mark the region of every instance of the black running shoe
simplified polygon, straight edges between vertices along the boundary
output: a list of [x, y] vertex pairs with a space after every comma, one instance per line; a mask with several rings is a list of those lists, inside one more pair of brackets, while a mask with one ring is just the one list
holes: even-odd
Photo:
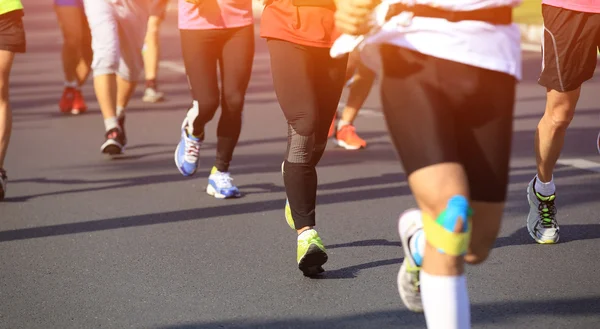
[[106, 140], [101, 147], [101, 152], [105, 154], [113, 155], [117, 155], [122, 154], [125, 146], [124, 135], [123, 131], [119, 128], [113, 128], [106, 133]]

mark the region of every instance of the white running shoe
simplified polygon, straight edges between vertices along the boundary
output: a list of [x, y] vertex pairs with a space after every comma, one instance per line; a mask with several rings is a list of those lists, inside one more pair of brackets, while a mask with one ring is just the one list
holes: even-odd
[[420, 287], [420, 273], [421, 267], [417, 265], [410, 250], [409, 243], [410, 238], [416, 233], [423, 228], [420, 209], [412, 209], [404, 212], [399, 219], [398, 228], [404, 253], [404, 259], [398, 274], [397, 279], [399, 293], [403, 302], [408, 309], [414, 312], [423, 312]]
[[559, 239], [559, 227], [556, 218], [557, 211], [554, 203], [556, 195], [545, 196], [535, 191], [535, 183], [537, 178], [532, 179], [527, 188], [527, 195], [530, 208], [529, 214], [527, 218], [527, 229], [530, 235], [537, 243], [544, 244], [550, 244], [557, 243]]

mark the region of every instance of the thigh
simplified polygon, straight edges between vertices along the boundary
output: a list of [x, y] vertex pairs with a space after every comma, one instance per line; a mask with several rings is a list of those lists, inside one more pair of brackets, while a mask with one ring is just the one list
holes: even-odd
[[117, 62], [120, 55], [119, 44], [119, 38], [118, 25], [114, 10], [110, 3], [106, 1], [88, 0], [84, 0], [84, 8], [90, 30], [92, 42], [92, 49], [94, 54], [93, 67], [102, 61], [112, 61]]
[[139, 75], [143, 69], [143, 61], [142, 50], [145, 38], [148, 18], [148, 7], [143, 5], [143, 1], [126, 0], [122, 2], [122, 5], [115, 8], [118, 21], [120, 45], [121, 56], [120, 61], [121, 61], [119, 71], [121, 76], [131, 81], [139, 80]]
[[76, 41], [81, 42], [86, 29], [89, 29], [84, 25], [88, 23], [84, 18], [83, 10], [81, 7], [73, 6], [55, 6], [55, 12], [62, 32], [65, 39], [71, 39]]
[[219, 94], [219, 90], [217, 72], [218, 59], [221, 52], [223, 33], [217, 30], [180, 30], [182, 53], [187, 76], [193, 99], [199, 101], [207, 101], [209, 100], [218, 102]]
[[543, 60], [539, 83], [544, 87], [562, 92], [571, 91], [580, 87], [583, 82], [592, 78], [597, 63], [597, 40], [600, 28], [600, 14], [578, 12], [552, 6], [542, 5], [542, 11], [544, 22], [544, 33], [542, 47]]
[[168, 4], [168, 0], [151, 0], [149, 15], [151, 17], [156, 17], [160, 21], [164, 20], [165, 17]]
[[244, 27], [232, 29], [223, 45], [219, 61], [223, 92], [224, 95], [230, 95], [238, 97], [243, 97], [246, 91], [251, 76], [255, 45], [254, 42], [254, 25], [250, 25]]
[[382, 104], [387, 125], [393, 143], [399, 155], [407, 176], [418, 170], [426, 167], [444, 163], [459, 163], [457, 148], [457, 138], [455, 128], [453, 112], [453, 104], [442, 87], [438, 79], [437, 64], [435, 58], [406, 49], [384, 44], [381, 49], [383, 68], [383, 73], [381, 85], [381, 94]]
[[11, 51], [0, 49], [0, 100], [7, 103], [9, 95], [9, 78], [14, 58], [15, 53]]
[[502, 202], [506, 199], [513, 128], [513, 115], [516, 87], [516, 80], [512, 76], [502, 73], [476, 68], [470, 68], [473, 72], [471, 79], [477, 87], [457, 112], [457, 134], [460, 161], [466, 171], [472, 200], [486, 202]]
[[313, 82], [313, 76], [311, 75], [313, 64], [310, 54], [310, 47], [303, 46], [286, 41], [274, 39], [268, 39], [268, 44], [271, 60], [271, 69], [273, 78], [274, 88], [281, 108], [290, 126], [301, 136], [310, 136], [314, 134], [315, 130], [317, 114], [319, 105]]
[[329, 54], [329, 48], [315, 49], [314, 60], [315, 65], [314, 70], [314, 88], [316, 92], [319, 106], [318, 111], [316, 132], [315, 136], [317, 143], [326, 141], [329, 129], [334, 116], [337, 110], [345, 82], [347, 64], [348, 58], [344, 57], [335, 59], [331, 58]]

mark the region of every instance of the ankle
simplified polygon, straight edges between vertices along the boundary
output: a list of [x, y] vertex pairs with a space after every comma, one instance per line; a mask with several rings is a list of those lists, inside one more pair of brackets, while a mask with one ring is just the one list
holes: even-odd
[[157, 86], [156, 79], [146, 79], [145, 86], [145, 88], [149, 88], [156, 89]]

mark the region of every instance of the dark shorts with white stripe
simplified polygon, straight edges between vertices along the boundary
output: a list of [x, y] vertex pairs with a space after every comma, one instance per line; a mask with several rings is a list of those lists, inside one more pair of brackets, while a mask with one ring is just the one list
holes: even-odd
[[575, 11], [547, 5], [542, 5], [542, 12], [545, 28], [542, 46], [543, 54], [543, 63], [542, 70], [539, 80], [539, 84], [549, 89], [563, 92], [575, 90], [580, 87], [582, 83], [592, 78], [596, 67], [598, 48], [600, 44], [600, 14]]

